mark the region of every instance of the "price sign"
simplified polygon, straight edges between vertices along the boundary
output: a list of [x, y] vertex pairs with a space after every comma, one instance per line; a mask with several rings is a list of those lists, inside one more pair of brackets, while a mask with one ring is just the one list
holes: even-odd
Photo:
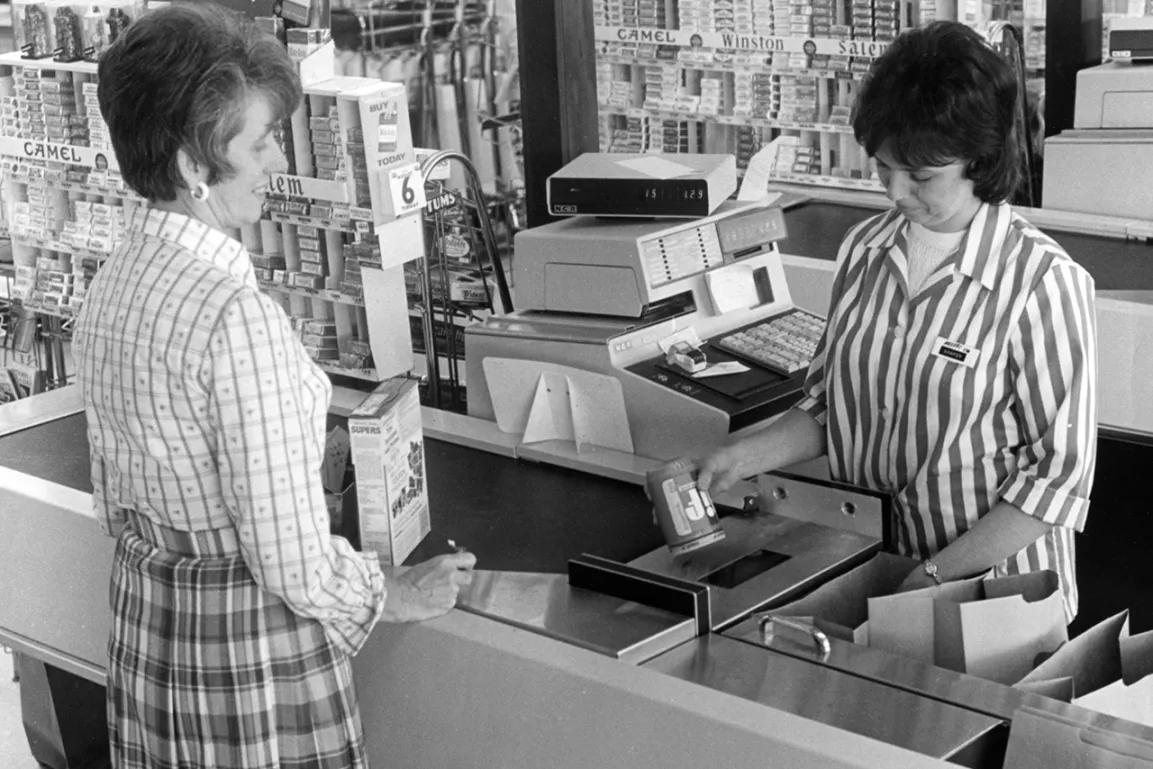
[[348, 192], [346, 184], [341, 181], [327, 180], [283, 174], [272, 174], [269, 178], [269, 192], [274, 195], [289, 197], [305, 198], [328, 202], [348, 202]]
[[421, 209], [426, 205], [426, 199], [424, 186], [419, 164], [413, 163], [390, 169], [389, 174], [389, 183], [394, 213], [397, 217], [405, 215]]

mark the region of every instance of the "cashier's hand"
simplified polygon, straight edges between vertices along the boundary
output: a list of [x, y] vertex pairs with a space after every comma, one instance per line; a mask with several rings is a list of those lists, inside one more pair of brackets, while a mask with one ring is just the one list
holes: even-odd
[[697, 460], [698, 473], [697, 478], [698, 487], [705, 489], [714, 497], [726, 491], [739, 481], [752, 474], [746, 467], [745, 452], [736, 446], [722, 446], [713, 452]]
[[430, 619], [446, 613], [454, 607], [460, 589], [471, 583], [476, 560], [475, 554], [467, 552], [457, 552], [437, 556], [408, 568], [401, 567], [386, 574], [386, 598], [381, 619], [392, 622], [410, 622]]

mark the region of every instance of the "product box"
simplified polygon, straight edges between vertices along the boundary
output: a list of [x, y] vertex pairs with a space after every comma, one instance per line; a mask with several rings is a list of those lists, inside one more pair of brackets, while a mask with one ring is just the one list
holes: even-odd
[[426, 479], [420, 400], [417, 381], [406, 377], [395, 377], [382, 382], [348, 416], [348, 426], [357, 490], [360, 542], [362, 550], [378, 552], [383, 565], [400, 565], [429, 532], [431, 527]]

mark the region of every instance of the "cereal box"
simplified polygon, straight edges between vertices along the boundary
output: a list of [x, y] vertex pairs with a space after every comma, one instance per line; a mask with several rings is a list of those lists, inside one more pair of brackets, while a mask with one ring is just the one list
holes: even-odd
[[400, 565], [431, 530], [426, 478], [419, 392], [416, 380], [404, 377], [395, 377], [382, 382], [349, 414], [348, 425], [358, 502], [360, 543], [363, 550], [377, 552], [383, 564]]

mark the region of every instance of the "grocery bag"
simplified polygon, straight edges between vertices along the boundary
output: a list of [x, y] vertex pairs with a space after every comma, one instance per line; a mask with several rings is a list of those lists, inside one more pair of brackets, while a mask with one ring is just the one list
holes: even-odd
[[1065, 644], [1018, 682], [1016, 687], [1055, 697], [1102, 713], [1153, 726], [1153, 631], [1137, 635], [1129, 635], [1128, 612], [1123, 611], [1099, 623]]
[[930, 662], [940, 666], [1007, 684], [1017, 682], [1036, 666], [1038, 657], [1054, 651], [1068, 640], [1060, 584], [1055, 572], [1043, 570], [1025, 574], [992, 579], [978, 577], [868, 600], [869, 644]]
[[800, 599], [772, 609], [772, 615], [809, 619], [814, 626], [832, 637], [864, 645], [868, 645], [867, 601], [870, 597], [890, 594], [896, 591], [904, 579], [919, 563], [915, 560], [902, 556], [881, 552], [862, 564], [818, 587]]

